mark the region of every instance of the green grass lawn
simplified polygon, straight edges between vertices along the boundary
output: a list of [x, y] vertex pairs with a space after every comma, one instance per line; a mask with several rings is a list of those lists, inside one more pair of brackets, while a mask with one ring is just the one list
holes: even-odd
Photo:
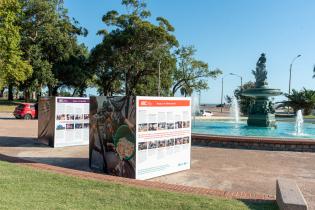
[[303, 117], [306, 119], [315, 119], [315, 115], [307, 115]]
[[212, 210], [224, 209], [228, 210], [233, 209], [264, 209], [268, 210], [277, 209], [274, 204], [262, 204], [246, 203], [236, 200], [232, 200], [203, 196], [198, 196], [187, 194], [183, 194], [125, 186], [112, 183], [81, 179], [28, 168], [14, 164], [0, 161], [0, 209], [94, 209], [133, 209], [137, 210], [144, 209], [194, 209], [214, 209]]

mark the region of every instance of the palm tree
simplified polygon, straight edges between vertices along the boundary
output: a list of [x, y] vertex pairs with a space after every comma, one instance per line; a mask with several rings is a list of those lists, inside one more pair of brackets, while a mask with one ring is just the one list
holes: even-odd
[[295, 114], [299, 109], [303, 109], [304, 111], [304, 115], [309, 115], [312, 111], [312, 110], [315, 106], [315, 91], [313, 90], [308, 90], [304, 88], [300, 91], [293, 89], [291, 94], [284, 94], [288, 99], [289, 100], [280, 102], [277, 108], [284, 107], [291, 107], [294, 111]]

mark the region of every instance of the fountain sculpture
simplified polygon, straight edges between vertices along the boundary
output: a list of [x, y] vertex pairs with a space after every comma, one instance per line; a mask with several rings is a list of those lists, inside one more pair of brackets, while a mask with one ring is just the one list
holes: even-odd
[[243, 91], [242, 95], [252, 97], [254, 98], [254, 102], [250, 106], [247, 122], [248, 126], [269, 127], [276, 127], [275, 112], [272, 101], [268, 99], [268, 97], [280, 95], [281, 93], [279, 89], [273, 89], [268, 87], [267, 78], [266, 62], [266, 58], [263, 52], [257, 62], [255, 71], [253, 70], [252, 72], [256, 80], [255, 84], [255, 88], [249, 89]]

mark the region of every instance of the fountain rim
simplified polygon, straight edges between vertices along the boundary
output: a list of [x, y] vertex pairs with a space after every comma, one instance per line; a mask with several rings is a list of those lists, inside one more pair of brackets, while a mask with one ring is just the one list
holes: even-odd
[[192, 137], [195, 136], [208, 138], [207, 137], [217, 138], [219, 140], [226, 140], [244, 142], [250, 141], [253, 143], [281, 143], [289, 145], [295, 144], [308, 145], [315, 145], [315, 143], [314, 138], [290, 138], [290, 140], [287, 140], [287, 138], [275, 137], [268, 137], [254, 136], [250, 136], [224, 135], [208, 134], [198, 133], [192, 132]]
[[242, 93], [240, 93], [244, 96], [255, 97], [264, 97], [277, 96], [282, 94], [282, 91], [281, 93], [280, 89], [264, 87], [261, 87], [257, 88], [253, 88], [242, 91]]

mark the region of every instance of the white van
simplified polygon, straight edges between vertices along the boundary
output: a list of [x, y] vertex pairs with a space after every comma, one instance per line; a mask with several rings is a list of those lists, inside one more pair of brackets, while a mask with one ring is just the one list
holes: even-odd
[[207, 116], [208, 117], [213, 116], [213, 113], [211, 111], [203, 110], [202, 112], [202, 116]]

